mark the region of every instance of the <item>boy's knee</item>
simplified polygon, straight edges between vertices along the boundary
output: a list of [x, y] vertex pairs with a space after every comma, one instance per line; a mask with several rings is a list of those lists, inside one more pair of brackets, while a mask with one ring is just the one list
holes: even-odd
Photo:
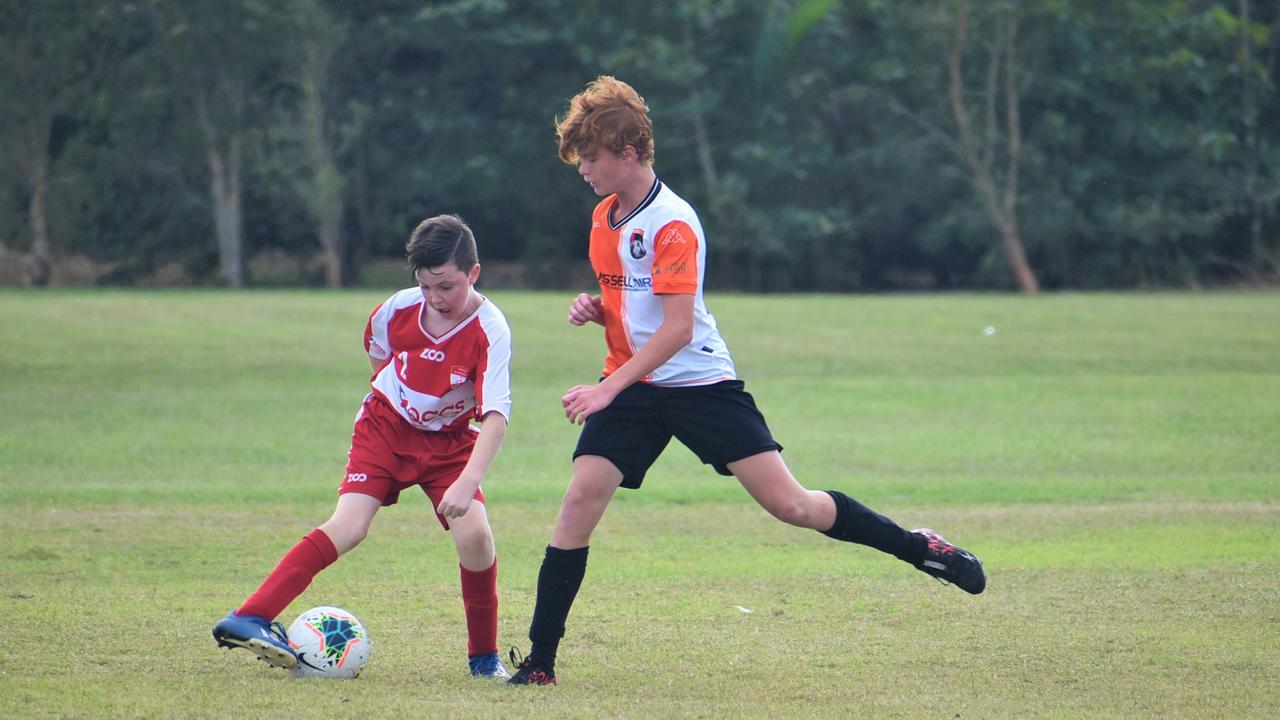
[[613, 495], [613, 488], [594, 483], [581, 483], [575, 482], [570, 484], [563, 499], [562, 506], [566, 508], [583, 509], [593, 509], [607, 504]]
[[492, 562], [495, 551], [492, 535], [486, 523], [467, 523], [455, 524], [451, 523], [451, 530], [455, 547], [460, 561], [465, 568], [475, 571], [482, 570]]
[[562, 501], [562, 509], [565, 511], [571, 511], [585, 506], [590, 503], [592, 494], [572, 485], [566, 492]]
[[480, 518], [475, 518], [468, 515], [450, 521], [450, 530], [453, 534], [456, 543], [470, 547], [481, 546], [492, 544], [492, 535], [486, 519]]
[[821, 513], [810, 494], [791, 496], [775, 500], [763, 506], [773, 516], [782, 522], [799, 527], [816, 529]]
[[335, 547], [340, 553], [344, 553], [357, 545], [367, 537], [370, 524], [362, 522], [335, 517], [320, 528], [329, 536]]
[[771, 514], [779, 520], [788, 524], [801, 527], [807, 527], [810, 515], [807, 508], [804, 504], [789, 501], [780, 503], [768, 509]]

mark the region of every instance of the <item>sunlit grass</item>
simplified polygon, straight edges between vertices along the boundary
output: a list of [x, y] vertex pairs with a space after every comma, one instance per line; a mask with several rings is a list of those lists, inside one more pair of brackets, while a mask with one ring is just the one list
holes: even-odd
[[[330, 512], [367, 371], [359, 340], [365, 318], [385, 292], [0, 292], [0, 583], [9, 617], [0, 660], [0, 717], [442, 716], [655, 717], [1269, 717], [1280, 713], [1280, 624], [1280, 296], [1269, 294], [990, 296], [712, 296], [711, 304], [746, 379], [798, 477], [809, 487], [841, 489], [909, 526], [929, 524], [983, 556], [992, 579], [984, 596], [968, 597], [869, 549], [838, 544], [769, 519], [741, 490], [674, 443], [638, 492], [619, 494], [593, 540], [590, 565], [559, 662], [561, 687], [523, 690], [468, 681], [454, 551], [421, 498], [412, 494], [378, 516], [368, 541], [325, 573], [286, 612], [286, 620], [311, 605], [338, 604], [357, 612], [369, 627], [375, 649], [367, 673], [355, 683], [296, 682], [212, 643], [209, 626], [251, 591], [285, 550]], [[486, 485], [501, 561], [501, 642], [525, 646], [537, 569], [565, 485], [575, 432], [558, 411], [562, 390], [597, 376], [603, 355], [598, 331], [568, 327], [560, 294], [493, 293], [513, 326], [515, 405], [511, 433]]]

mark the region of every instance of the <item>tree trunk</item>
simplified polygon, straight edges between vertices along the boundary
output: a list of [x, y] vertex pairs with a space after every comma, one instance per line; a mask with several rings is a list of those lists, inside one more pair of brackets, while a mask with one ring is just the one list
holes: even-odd
[[343, 179], [334, 159], [333, 152], [326, 128], [326, 109], [323, 92], [333, 49], [312, 41], [307, 45], [303, 81], [308, 148], [314, 184], [310, 201], [317, 225], [317, 232], [324, 258], [327, 286], [333, 288], [343, 287], [344, 282], [346, 244], [341, 225], [343, 213]]
[[[692, 78], [689, 87], [691, 112], [696, 153], [708, 196], [714, 204], [719, 195], [719, 183], [718, 174], [715, 167], [709, 134], [706, 125], [704, 109], [697, 78]], [[687, 56], [693, 57], [696, 51], [692, 30], [692, 23], [687, 22], [682, 24], [683, 31], [682, 36], [683, 49]]]
[[[207, 95], [203, 89], [197, 89], [195, 96], [197, 119], [205, 135], [208, 148], [211, 198], [221, 277], [231, 287], [239, 288], [244, 286], [243, 229], [241, 187], [241, 138], [237, 129], [220, 132], [209, 117]], [[239, 118], [243, 110], [243, 91], [235, 83], [230, 83], [232, 90], [228, 100], [235, 118]], [[225, 136], [225, 142], [218, 141]]]
[[[958, 128], [956, 147], [972, 176], [972, 180], [1000, 236], [1001, 247], [1019, 289], [1026, 294], [1036, 294], [1039, 290], [1038, 282], [1027, 258], [1020, 233], [1017, 212], [1019, 162], [1022, 149], [1019, 100], [1015, 75], [1017, 68], [1016, 44], [1017, 22], [1011, 16], [1003, 28], [988, 69], [985, 93], [985, 125], [983, 138], [975, 130], [965, 100], [965, 84], [962, 65], [969, 27], [968, 5], [961, 3], [958, 7], [948, 56], [949, 96], [952, 113]], [[1004, 76], [1005, 113], [1005, 170], [1002, 189], [993, 170], [998, 133], [996, 105], [997, 81], [1002, 72]]]
[[49, 126], [48, 122], [33, 122], [27, 138], [25, 152], [30, 198], [28, 206], [28, 216], [32, 239], [30, 262], [27, 269], [27, 283], [32, 286], [43, 287], [49, 284], [52, 266], [52, 250], [48, 231], [46, 203], [48, 183], [49, 160], [48, 147]]
[[[26, 281], [30, 286], [41, 287], [49, 285], [52, 266], [52, 251], [47, 222], [47, 197], [50, 163], [49, 148], [52, 119], [43, 94], [38, 92], [29, 99], [22, 141], [22, 163], [30, 195], [27, 211], [32, 241]], [[18, 59], [16, 70], [23, 87], [34, 87], [36, 73], [26, 38], [20, 35], [15, 48]]]
[[380, 208], [369, 189], [367, 162], [367, 148], [362, 141], [356, 148], [356, 166], [354, 174], [355, 186], [355, 209], [358, 226], [357, 242], [348, 254], [346, 277], [356, 281], [359, 277], [361, 269], [369, 256], [374, 244], [381, 215]]
[[233, 138], [228, 145], [225, 159], [216, 146], [209, 149], [211, 192], [221, 276], [229, 286], [239, 288], [244, 286], [240, 161], [239, 140]]
[[713, 204], [720, 195], [720, 191], [718, 175], [714, 162], [709, 134], [707, 130], [704, 111], [701, 96], [697, 88], [693, 87], [691, 91], [691, 99], [693, 119], [693, 134], [697, 150], [697, 156], [709, 197], [713, 199]]
[[319, 225], [320, 240], [325, 250], [326, 285], [331, 288], [339, 288], [345, 284], [345, 269], [344, 256], [345, 245], [340, 225], [342, 208], [340, 200], [322, 207]]
[[1253, 101], [1252, 84], [1251, 6], [1249, 0], [1239, 0], [1241, 56], [1242, 104], [1241, 111], [1244, 129], [1245, 166], [1244, 193], [1249, 214], [1248, 231], [1251, 252], [1250, 273], [1257, 282], [1270, 273], [1280, 270], [1276, 257], [1268, 251], [1263, 236], [1262, 217], [1266, 210], [1259, 188], [1259, 179], [1263, 172], [1263, 156], [1259, 153], [1256, 127], [1258, 114]]
[[1016, 281], [1021, 291], [1027, 294], [1036, 294], [1039, 290], [1038, 281], [1026, 257], [1021, 238], [1017, 217], [1013, 215], [1004, 219], [1000, 226], [1000, 232], [1002, 247], [1008, 263]]

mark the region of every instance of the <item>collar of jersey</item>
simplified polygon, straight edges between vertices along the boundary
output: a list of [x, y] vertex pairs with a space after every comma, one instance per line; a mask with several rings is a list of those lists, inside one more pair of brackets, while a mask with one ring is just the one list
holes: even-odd
[[481, 295], [482, 301], [472, 313], [460, 321], [444, 334], [438, 337], [430, 333], [427, 329], [423, 317], [427, 311], [427, 307], [425, 301], [421, 306], [418, 316], [418, 328], [428, 339], [437, 344], [442, 343], [455, 334], [475, 319], [480, 313], [481, 309], [488, 302], [486, 297]]
[[[656, 175], [652, 185], [643, 201], [632, 211], [625, 217], [616, 223], [609, 221], [609, 225], [611, 229], [616, 231], [625, 225], [632, 219], [650, 205], [663, 187]], [[615, 194], [615, 205], [617, 201], [617, 197]], [[607, 218], [610, 213], [606, 213], [606, 220]]]

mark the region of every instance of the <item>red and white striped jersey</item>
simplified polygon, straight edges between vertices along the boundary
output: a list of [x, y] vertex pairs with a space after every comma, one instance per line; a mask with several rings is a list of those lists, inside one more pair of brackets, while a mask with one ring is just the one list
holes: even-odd
[[426, 306], [421, 289], [414, 287], [397, 292], [373, 311], [366, 326], [364, 337], [365, 348], [372, 358], [388, 361], [371, 377], [371, 386], [408, 422], [416, 428], [432, 431], [455, 431], [467, 428], [469, 421], [495, 410], [510, 419], [511, 397], [509, 370], [511, 351], [509, 326], [500, 310], [487, 298], [474, 313], [440, 338], [433, 337], [426, 330], [423, 322]]
[[700, 222], [693, 208], [656, 178], [647, 196], [629, 215], [611, 224], [610, 214], [617, 201], [617, 195], [606, 196], [594, 209], [590, 241], [590, 260], [601, 289], [608, 354], [603, 374], [608, 375], [630, 359], [663, 323], [664, 314], [659, 294], [694, 294], [693, 340], [642, 380], [660, 386], [703, 385], [737, 377], [732, 358], [703, 299], [706, 244]]

